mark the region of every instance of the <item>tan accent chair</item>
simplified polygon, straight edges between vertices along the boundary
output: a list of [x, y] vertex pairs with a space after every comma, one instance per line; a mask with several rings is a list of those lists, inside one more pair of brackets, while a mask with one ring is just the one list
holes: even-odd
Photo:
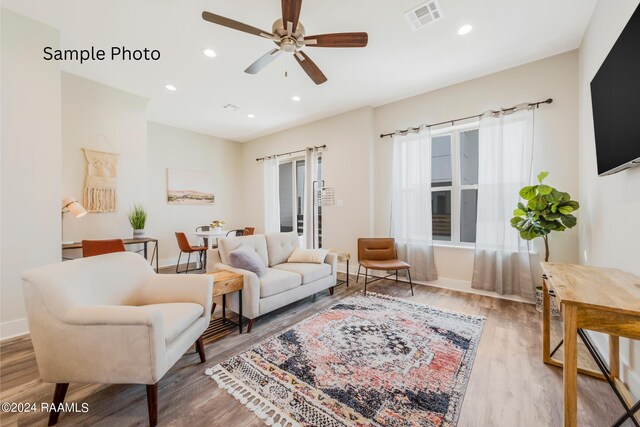
[[[56, 383], [53, 401], [56, 407], [63, 402], [69, 383], [146, 384], [150, 426], [157, 424], [157, 405], [158, 382], [195, 342], [202, 363], [206, 358], [201, 336], [209, 324], [212, 300], [213, 280], [212, 275], [179, 275], [157, 274], [143, 257], [133, 252], [118, 252], [39, 267], [22, 273], [23, 289], [27, 310], [30, 334], [33, 344], [40, 376], [44, 382]], [[54, 411], [50, 413], [49, 426], [57, 423], [59, 413]]]
[[[358, 284], [361, 266], [365, 268], [365, 274], [364, 293], [366, 296], [367, 288], [367, 284], [382, 279], [387, 278], [395, 274], [395, 279], [398, 283], [398, 271], [402, 270], [406, 270], [410, 284], [412, 296], [414, 294], [411, 276], [410, 272], [411, 266], [407, 263], [398, 259], [394, 238], [358, 238], [358, 260], [359, 264], [356, 281]], [[384, 277], [370, 276], [368, 273], [370, 269], [389, 272], [390, 271], [394, 272]], [[368, 277], [374, 277], [374, 280], [368, 282]]]

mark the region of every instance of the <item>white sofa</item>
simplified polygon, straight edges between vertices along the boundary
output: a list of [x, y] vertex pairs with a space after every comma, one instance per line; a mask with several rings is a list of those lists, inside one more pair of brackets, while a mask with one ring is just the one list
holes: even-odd
[[[218, 249], [209, 250], [207, 256], [207, 271], [228, 270], [244, 275], [244, 287], [242, 293], [243, 315], [249, 319], [248, 333], [250, 332], [255, 318], [306, 297], [327, 289], [331, 292], [336, 283], [337, 271], [337, 256], [329, 253], [322, 264], [310, 263], [288, 263], [287, 261], [294, 249], [300, 246], [298, 233], [294, 232], [222, 238], [218, 239]], [[268, 268], [266, 274], [259, 279], [255, 273], [230, 267], [228, 254], [241, 246], [246, 246], [254, 250]], [[238, 313], [238, 296], [234, 293], [226, 297], [227, 308]]]
[[[43, 381], [56, 384], [53, 402], [57, 404], [63, 402], [69, 383], [146, 384], [150, 424], [155, 425], [157, 421], [157, 383], [175, 363], [195, 343], [202, 363], [206, 360], [201, 336], [209, 324], [212, 301], [213, 279], [211, 275], [174, 275], [156, 274], [144, 258], [132, 252], [120, 252], [43, 266], [22, 273], [23, 291], [27, 308], [29, 328], [40, 375]], [[49, 425], [56, 424], [59, 413], [54, 411], [50, 415]]]

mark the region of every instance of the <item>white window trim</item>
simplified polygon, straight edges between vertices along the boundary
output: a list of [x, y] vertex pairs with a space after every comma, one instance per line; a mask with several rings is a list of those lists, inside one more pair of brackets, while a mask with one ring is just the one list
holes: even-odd
[[434, 246], [471, 248], [475, 248], [475, 243], [463, 242], [460, 241], [460, 231], [461, 221], [460, 214], [462, 190], [473, 189], [478, 189], [478, 185], [462, 185], [460, 181], [461, 177], [460, 168], [460, 133], [471, 130], [479, 129], [479, 119], [468, 123], [451, 126], [431, 131], [431, 138], [447, 135], [451, 135], [452, 182], [452, 186], [431, 187], [432, 193], [439, 191], [451, 191], [451, 241], [433, 239]]

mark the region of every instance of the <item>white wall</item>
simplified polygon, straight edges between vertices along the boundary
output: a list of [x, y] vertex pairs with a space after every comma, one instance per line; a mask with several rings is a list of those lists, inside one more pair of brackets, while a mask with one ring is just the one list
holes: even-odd
[[256, 232], [264, 232], [263, 166], [261, 162], [257, 162], [255, 158], [302, 149], [308, 146], [318, 146], [326, 144], [328, 149], [323, 152], [323, 173], [326, 186], [335, 188], [335, 199], [343, 205], [323, 208], [323, 246], [327, 248], [338, 248], [350, 251], [354, 260], [357, 253], [356, 237], [367, 237], [373, 234], [373, 219], [372, 215], [373, 195], [370, 185], [372, 181], [372, 171], [371, 146], [373, 139], [373, 109], [364, 108], [308, 124], [264, 137], [242, 144], [244, 184], [244, 220], [247, 226], [256, 226]]
[[[536, 112], [533, 170], [534, 176], [543, 169], [551, 172], [547, 183], [578, 197], [577, 156], [577, 84], [576, 80], [578, 57], [577, 50], [528, 64], [375, 108], [375, 135], [427, 123], [436, 123], [450, 119], [469, 116], [500, 107], [508, 107], [524, 102], [538, 101], [553, 97], [554, 103], [540, 107]], [[392, 139], [380, 139], [376, 137], [375, 146], [375, 182], [376, 196], [375, 233], [380, 236], [388, 235], [389, 228]], [[435, 256], [439, 278], [456, 280], [455, 287], [468, 290], [473, 271], [474, 253], [472, 249], [436, 247]], [[578, 235], [577, 228], [551, 237], [552, 251], [552, 261], [576, 263], [578, 259]], [[534, 242], [535, 251], [545, 252], [540, 242]], [[532, 262], [539, 274], [538, 258], [534, 257]]]
[[57, 30], [9, 11], [1, 9], [1, 120], [2, 124], [1, 137], [1, 244], [1, 279], [0, 338], [4, 339], [25, 332], [27, 328], [20, 276], [23, 271], [33, 267], [60, 261], [60, 219], [61, 197], [60, 186], [61, 160], [60, 149], [61, 145], [60, 72], [57, 62], [44, 62], [39, 54], [44, 46], [59, 47], [59, 34]]
[[[592, 19], [584, 37], [579, 56], [579, 165], [581, 214], [580, 233], [580, 263], [591, 265], [620, 268], [640, 276], [640, 168], [631, 169], [608, 177], [598, 177], [595, 149], [595, 142], [590, 94], [590, 83], [632, 14], [639, 4], [639, 0], [618, 0], [613, 8], [610, 2], [600, 0], [596, 7]], [[623, 377], [636, 397], [640, 397], [640, 345], [637, 341], [621, 340], [621, 359], [623, 366]], [[607, 341], [604, 336], [597, 334], [597, 342], [603, 354], [608, 354]]]
[[87, 168], [82, 148], [119, 153], [117, 172], [118, 192], [117, 196], [118, 206], [117, 212], [109, 213], [90, 213], [79, 219], [68, 214], [64, 216], [63, 241], [75, 241], [86, 239], [131, 238], [132, 232], [127, 215], [134, 203], [146, 205], [147, 155], [146, 99], [70, 74], [62, 72], [62, 195], [77, 198], [81, 204]]
[[[147, 207], [149, 211], [147, 234], [159, 239], [161, 265], [175, 264], [179, 252], [174, 232], [184, 231], [194, 245], [198, 241], [190, 233], [198, 226], [210, 224], [213, 219], [225, 220], [227, 229], [244, 228], [245, 225], [240, 214], [242, 203], [241, 144], [156, 123], [149, 122], [147, 128], [148, 145], [147, 150]], [[166, 198], [167, 176], [167, 168], [173, 168], [200, 171], [213, 171], [215, 181], [215, 203], [211, 205], [169, 205]]]

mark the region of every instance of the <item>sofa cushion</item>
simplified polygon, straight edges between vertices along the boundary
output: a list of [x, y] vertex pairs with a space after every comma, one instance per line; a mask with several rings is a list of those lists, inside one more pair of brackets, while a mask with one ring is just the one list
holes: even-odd
[[265, 267], [269, 265], [269, 259], [267, 249], [267, 244], [264, 235], [248, 235], [250, 236], [227, 237], [218, 239], [218, 247], [221, 260], [225, 264], [230, 265], [229, 253], [241, 246], [246, 246], [253, 249], [260, 257], [264, 263]]
[[299, 274], [302, 278], [302, 285], [307, 284], [331, 275], [331, 267], [329, 264], [305, 263], [284, 263], [272, 267], [275, 269]]
[[254, 272], [259, 277], [264, 276], [267, 267], [259, 256], [252, 248], [244, 245], [228, 253], [230, 264], [232, 267]]
[[283, 233], [274, 233], [265, 235], [269, 258], [269, 267], [270, 267], [287, 262], [294, 249], [300, 247], [300, 239], [296, 231]]
[[329, 250], [323, 249], [309, 249], [297, 248], [296, 247], [286, 262], [291, 263], [314, 263], [318, 264], [323, 263]]
[[166, 344], [170, 343], [204, 314], [204, 306], [194, 303], [167, 303], [165, 304], [155, 304], [140, 306], [143, 308], [162, 312], [163, 324], [163, 330]]
[[260, 297], [263, 298], [275, 295], [295, 288], [301, 285], [302, 278], [300, 274], [277, 269], [268, 268], [266, 273], [260, 280], [261, 293]]

